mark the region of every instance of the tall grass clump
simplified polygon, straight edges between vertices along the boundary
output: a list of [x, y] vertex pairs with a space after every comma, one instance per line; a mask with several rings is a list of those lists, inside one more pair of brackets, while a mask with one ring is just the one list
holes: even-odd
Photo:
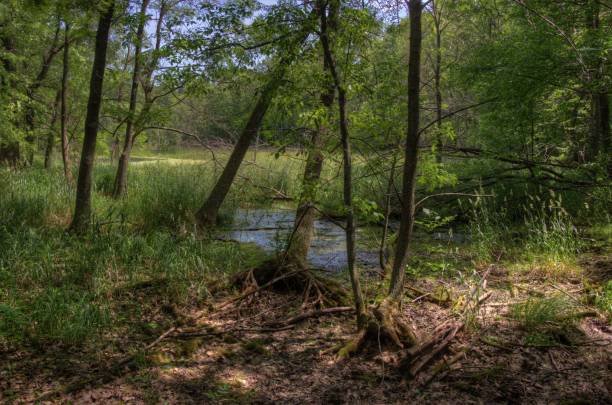
[[549, 260], [562, 262], [572, 260], [580, 250], [581, 244], [577, 229], [573, 224], [568, 213], [564, 208], [562, 197], [550, 189], [548, 198], [543, 198], [538, 195], [529, 196], [529, 202], [524, 208], [524, 223], [527, 234], [525, 242], [525, 252], [535, 257], [544, 257]]
[[514, 304], [510, 308], [509, 318], [518, 323], [521, 328], [527, 333], [525, 339], [527, 344], [538, 346], [547, 346], [562, 343], [570, 343], [568, 337], [567, 332], [571, 330], [579, 318], [576, 305], [566, 297], [557, 295], [545, 298], [530, 298], [526, 302]]
[[27, 225], [36, 227], [53, 222], [65, 223], [69, 217], [73, 193], [62, 176], [57, 172], [49, 172], [37, 167], [17, 172], [6, 169], [0, 169], [0, 224], [7, 226]]
[[[499, 205], [494, 202], [489, 201], [482, 197], [478, 197], [469, 200], [470, 215], [468, 229], [471, 238], [473, 254], [476, 260], [482, 262], [487, 262], [492, 260], [503, 251], [505, 242], [510, 235], [509, 226], [505, 205]], [[479, 194], [485, 194], [481, 189]]]
[[[150, 230], [159, 228], [176, 229], [183, 229], [193, 226], [195, 213], [203, 201], [204, 197], [211, 185], [212, 179], [206, 169], [196, 165], [167, 165], [156, 163], [131, 168], [129, 182], [128, 194], [119, 204], [108, 208], [105, 214], [110, 220], [125, 221], [142, 229]], [[100, 178], [104, 180], [104, 175]]]
[[576, 310], [575, 306], [568, 298], [560, 296], [554, 296], [549, 298], [529, 298], [526, 302], [515, 304], [510, 307], [510, 318], [518, 322], [522, 328], [531, 332], [544, 329], [564, 326], [575, 321], [575, 316]]

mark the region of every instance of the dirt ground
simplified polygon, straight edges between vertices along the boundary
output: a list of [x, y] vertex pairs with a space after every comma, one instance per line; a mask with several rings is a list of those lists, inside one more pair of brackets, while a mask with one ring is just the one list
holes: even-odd
[[[349, 313], [328, 315], [312, 318], [280, 331], [263, 325], [275, 319], [282, 320], [299, 311], [301, 296], [264, 292], [238, 305], [202, 317], [197, 325], [188, 326], [191, 336], [171, 334], [141, 357], [108, 375], [113, 363], [106, 352], [98, 353], [99, 363], [79, 361], [79, 353], [66, 353], [63, 360], [56, 355], [32, 357], [26, 353], [15, 352], [7, 354], [8, 360], [0, 372], [0, 400], [4, 403], [33, 403], [42, 394], [83, 381], [97, 371], [101, 375], [73, 392], [45, 399], [40, 403], [181, 404], [318, 404], [483, 403], [529, 403], [612, 404], [612, 327], [600, 316], [587, 316], [550, 347], [535, 347], [524, 343], [525, 332], [507, 317], [508, 303], [522, 300], [529, 295], [529, 291], [513, 296], [496, 281], [492, 271], [489, 289], [493, 294], [479, 309], [476, 320], [466, 325], [439, 359], [459, 358], [451, 366], [434, 369], [430, 366], [416, 379], [407, 379], [407, 373], [398, 366], [402, 353], [387, 349], [383, 343], [347, 360], [337, 361], [334, 348], [354, 336], [354, 321]], [[420, 299], [415, 302], [408, 300], [403, 309], [406, 320], [412, 320], [423, 337], [447, 319], [457, 318], [457, 310]], [[561, 291], [569, 296], [580, 286], [568, 283], [538, 293], [549, 294]], [[419, 287], [425, 289], [433, 288], [421, 280]]]

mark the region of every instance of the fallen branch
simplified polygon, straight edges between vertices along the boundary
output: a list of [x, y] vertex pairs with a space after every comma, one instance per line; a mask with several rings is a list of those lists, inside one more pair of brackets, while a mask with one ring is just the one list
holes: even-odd
[[209, 331], [187, 332], [180, 333], [175, 335], [174, 337], [179, 338], [188, 338], [210, 336], [218, 336], [228, 334], [234, 332], [261, 333], [274, 333], [292, 329], [295, 325], [288, 325], [283, 327], [275, 328], [230, 328], [226, 330], [220, 331]]
[[418, 386], [422, 388], [428, 385], [440, 374], [440, 378], [444, 378], [450, 370], [450, 366], [454, 364], [460, 360], [466, 355], [467, 349], [463, 349], [457, 353], [449, 359], [442, 359], [435, 364], [432, 368], [433, 371], [418, 383]]
[[464, 324], [460, 323], [450, 327], [431, 340], [435, 341], [439, 341], [428, 354], [418, 357], [414, 360], [412, 362], [409, 369], [409, 375], [413, 378], [437, 355], [448, 346], [459, 330], [463, 328]]
[[302, 313], [293, 317], [280, 321], [274, 321], [266, 323], [266, 325], [293, 325], [310, 318], [316, 317], [329, 314], [349, 312], [355, 311], [353, 307], [333, 307], [331, 308], [326, 308], [319, 310], [314, 310]]

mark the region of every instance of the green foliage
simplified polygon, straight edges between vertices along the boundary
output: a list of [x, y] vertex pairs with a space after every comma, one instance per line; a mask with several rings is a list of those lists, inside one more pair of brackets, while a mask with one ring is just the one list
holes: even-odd
[[[505, 197], [500, 205], [500, 198], [496, 196], [490, 199], [477, 198], [470, 200], [471, 212], [469, 227], [474, 255], [477, 260], [484, 261], [492, 260], [505, 254], [515, 254], [518, 258], [533, 262], [542, 261], [547, 267], [551, 263], [572, 263], [583, 246], [583, 242], [567, 211], [564, 207], [562, 196], [550, 190], [548, 196], [536, 195], [528, 195], [525, 200], [530, 201], [521, 207], [511, 206]], [[511, 210], [506, 209], [510, 206]]]
[[424, 214], [420, 218], [415, 220], [415, 224], [422, 227], [427, 232], [431, 232], [438, 228], [444, 227], [452, 222], [455, 218], [455, 216], [445, 216], [443, 217], [433, 210], [425, 208], [422, 210]]
[[384, 215], [381, 211], [377, 203], [373, 201], [365, 200], [361, 198], [357, 197], [353, 201], [356, 216], [361, 221], [365, 223], [379, 223], [384, 219]]

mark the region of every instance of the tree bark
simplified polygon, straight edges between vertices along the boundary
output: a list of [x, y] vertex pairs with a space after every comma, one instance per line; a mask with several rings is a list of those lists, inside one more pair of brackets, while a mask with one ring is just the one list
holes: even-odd
[[414, 219], [414, 198], [418, 157], [420, 110], [419, 100], [420, 92], [420, 68], [422, 33], [421, 23], [422, 7], [421, 0], [408, 0], [410, 27], [409, 54], [408, 79], [408, 116], [404, 166], [403, 171], [402, 200], [400, 228], [396, 248], [391, 277], [391, 281], [388, 298], [397, 302], [401, 297], [404, 289], [405, 269], [408, 257], [408, 250], [412, 234]]
[[[397, 150], [394, 150], [393, 156], [391, 164], [391, 168], [387, 182], [385, 201], [385, 214], [383, 228], [383, 232], [381, 238], [381, 242], [379, 250], [379, 264], [381, 269], [381, 273], [384, 277], [388, 271], [388, 257], [387, 242], [389, 226], [389, 222], [391, 213], [391, 205], [392, 195], [394, 188], [394, 181], [397, 162]], [[399, 148], [399, 144], [395, 147]]]
[[53, 163], [53, 158], [55, 143], [55, 125], [59, 114], [61, 95], [61, 89], [57, 91], [56, 97], [53, 108], [51, 121], [49, 129], [45, 151], [44, 168], [48, 170], [52, 169]]
[[441, 82], [441, 71], [442, 55], [441, 42], [442, 38], [441, 25], [441, 10], [436, 8], [436, 3], [432, 1], [432, 14], [434, 22], [435, 36], [435, 46], [436, 58], [434, 72], [434, 86], [436, 110], [436, 159], [437, 163], [442, 163], [442, 157], [441, 150], [443, 146], [442, 132], [442, 105]]
[[[350, 138], [346, 108], [346, 92], [338, 72], [332, 52], [330, 41], [326, 11], [326, 3], [319, 1], [321, 27], [320, 38], [328, 68], [333, 80], [334, 85], [338, 93], [339, 121], [341, 139], [343, 150], [343, 199], [346, 218], [345, 232], [346, 238], [347, 265], [354, 297], [357, 325], [361, 330], [365, 327], [367, 319], [365, 305], [360, 284], [360, 274], [355, 265], [355, 226], [352, 193], [352, 160]], [[332, 0], [329, 7], [339, 7], [333, 4], [339, 0]]]
[[[120, 138], [119, 131], [124, 121], [122, 120], [118, 125], [115, 131], [113, 132], [110, 150], [110, 162], [111, 164], [118, 158], [120, 145]], [[122, 74], [124, 74], [128, 69], [131, 56], [131, 47], [128, 43], [125, 59], [122, 69]], [[117, 97], [117, 104], [120, 105], [123, 101], [123, 97], [124, 81], [120, 81], [118, 86]]]
[[61, 111], [60, 116], [61, 138], [62, 158], [64, 175], [66, 180], [69, 184], [73, 184], [73, 178], [71, 169], [70, 154], [70, 148], [69, 144], [67, 123], [68, 119], [67, 101], [69, 70], [69, 53], [70, 55], [69, 40], [70, 24], [65, 22], [64, 42], [63, 63], [61, 87]]
[[[317, 201], [317, 191], [320, 181], [324, 159], [322, 149], [328, 129], [326, 122], [320, 122], [311, 138], [306, 163], [304, 170], [300, 200], [296, 213], [294, 226], [289, 243], [286, 250], [286, 260], [298, 264], [305, 265], [307, 261], [307, 256], [314, 233], [314, 226], [317, 215], [315, 205]], [[335, 87], [332, 81], [321, 94], [320, 100], [330, 116], [335, 97]], [[327, 20], [328, 30], [335, 30], [337, 14], [337, 1], [330, 4]], [[324, 72], [329, 73], [329, 61], [324, 56], [323, 61]], [[326, 10], [319, 10], [320, 14]]]
[[134, 58], [134, 66], [132, 78], [128, 116], [126, 122], [126, 131], [123, 149], [120, 157], [114, 186], [113, 197], [118, 198], [126, 194], [127, 187], [127, 178], [129, 161], [134, 141], [134, 124], [137, 104], [139, 80], [140, 80], [142, 62], [141, 57], [142, 44], [144, 36], [144, 31], [146, 20], [146, 13], [148, 6], [149, 0], [142, 0], [140, 15], [136, 38]]
[[202, 230], [212, 227], [216, 224], [218, 212], [224, 200], [227, 195], [250, 145], [260, 129], [263, 119], [276, 92], [280, 86], [288, 68], [296, 57], [300, 47], [311, 31], [310, 25], [307, 21], [298, 34], [297, 41], [282, 56], [263, 89], [239, 138], [221, 175], [212, 190], [209, 196], [196, 215], [197, 223]]
[[94, 59], [90, 83], [90, 87], [85, 124], [85, 132], [77, 185], [75, 209], [74, 216], [70, 228], [76, 232], [84, 232], [90, 224], [91, 210], [91, 194], [93, 171], [94, 166], [97, 135], [99, 124], [99, 117], [102, 101], [102, 93], [110, 28], [114, 11], [115, 1], [111, 0], [100, 16], [96, 37]]

